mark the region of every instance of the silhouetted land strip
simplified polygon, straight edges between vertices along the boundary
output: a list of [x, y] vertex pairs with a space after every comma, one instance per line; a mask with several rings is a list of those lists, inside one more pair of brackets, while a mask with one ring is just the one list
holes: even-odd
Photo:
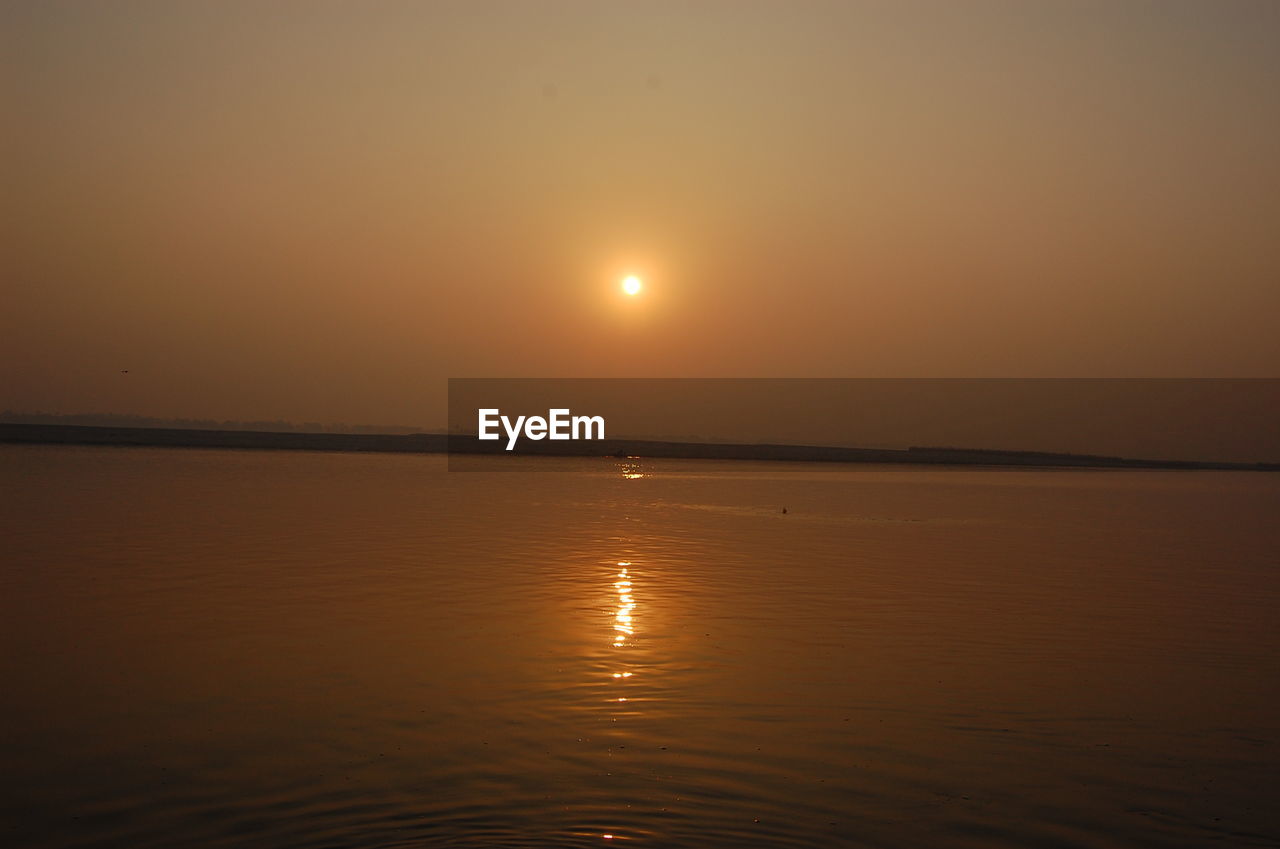
[[914, 447], [907, 449], [874, 449], [793, 445], [705, 443], [616, 439], [558, 442], [521, 440], [512, 452], [504, 451], [505, 441], [479, 441], [473, 436], [434, 434], [350, 434], [113, 427], [0, 423], [0, 443], [59, 444], [400, 453], [450, 453], [463, 455], [540, 456], [593, 456], [776, 461], [1107, 468], [1280, 471], [1280, 463], [1238, 463], [1142, 460], [1105, 456], [1043, 452], [936, 447]]

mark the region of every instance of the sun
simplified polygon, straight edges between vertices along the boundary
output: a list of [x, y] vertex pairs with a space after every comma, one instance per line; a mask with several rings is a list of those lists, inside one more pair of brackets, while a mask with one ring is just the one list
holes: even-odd
[[643, 284], [639, 277], [633, 275], [629, 275], [622, 280], [621, 285], [623, 291], [630, 296], [637, 296], [643, 287]]

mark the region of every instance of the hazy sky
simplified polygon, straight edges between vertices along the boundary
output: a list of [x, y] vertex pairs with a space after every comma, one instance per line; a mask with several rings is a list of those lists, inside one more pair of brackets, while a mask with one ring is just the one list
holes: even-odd
[[[444, 422], [445, 378], [479, 376], [1177, 376], [1278, 376], [1280, 348], [1280, 2], [1217, 2], [551, 3], [7, 2], [0, 6], [4, 110], [0, 409], [421, 424]], [[639, 298], [621, 296], [617, 281], [630, 271], [647, 284]]]

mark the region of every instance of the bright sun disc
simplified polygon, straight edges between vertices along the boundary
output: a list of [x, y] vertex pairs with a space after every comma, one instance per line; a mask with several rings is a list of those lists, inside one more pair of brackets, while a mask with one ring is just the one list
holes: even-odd
[[642, 282], [637, 276], [631, 275], [624, 278], [621, 285], [624, 292], [629, 295], [634, 296], [638, 294], [642, 288]]

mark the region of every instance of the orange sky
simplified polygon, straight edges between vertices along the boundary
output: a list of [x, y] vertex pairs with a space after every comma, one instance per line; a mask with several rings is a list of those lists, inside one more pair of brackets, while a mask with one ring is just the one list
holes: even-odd
[[[1280, 5], [1273, 2], [1111, 2], [821, 3], [6, 3], [0, 9], [5, 108], [3, 221], [4, 309], [0, 311], [0, 410], [440, 425], [448, 376], [942, 377], [947, 376], [1277, 376], [1280, 300]], [[622, 297], [617, 282], [628, 272], [645, 278], [641, 297]]]

